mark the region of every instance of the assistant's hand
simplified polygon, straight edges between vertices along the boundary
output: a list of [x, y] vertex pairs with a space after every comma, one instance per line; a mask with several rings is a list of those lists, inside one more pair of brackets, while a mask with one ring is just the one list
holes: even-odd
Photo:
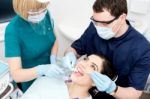
[[106, 93], [110, 93], [109, 94], [115, 91], [116, 87], [117, 87], [114, 81], [113, 81], [107, 76], [98, 72], [95, 71], [90, 74], [90, 75], [92, 79], [99, 91], [106, 91]]
[[56, 64], [56, 55], [52, 55], [54, 54], [50, 55], [50, 63], [52, 64]]
[[45, 76], [52, 77], [57, 77], [55, 78], [59, 77], [63, 77], [65, 73], [64, 71], [55, 64], [53, 64], [51, 68], [48, 70], [47, 71], [45, 74]]
[[69, 68], [71, 71], [73, 69], [75, 64], [76, 64], [76, 59], [77, 61], [75, 54], [73, 52], [70, 52], [66, 53], [66, 54], [62, 59], [62, 65], [65, 67]]
[[36, 71], [38, 76], [43, 76], [54, 77], [58, 77], [63, 75], [64, 73], [62, 69], [60, 68], [58, 68], [60, 67], [54, 64], [47, 64], [45, 65], [39, 65], [36, 67]]

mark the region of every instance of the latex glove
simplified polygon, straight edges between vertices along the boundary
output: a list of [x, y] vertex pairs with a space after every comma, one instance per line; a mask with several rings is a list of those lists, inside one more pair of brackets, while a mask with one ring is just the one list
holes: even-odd
[[56, 55], [53, 55], [53, 53], [50, 57], [50, 63], [52, 64], [56, 64]]
[[76, 65], [76, 59], [77, 61], [75, 54], [73, 52], [70, 52], [66, 53], [66, 54], [62, 59], [62, 65], [65, 67], [70, 68], [68, 69], [73, 70], [75, 63]]
[[105, 92], [110, 94], [111, 93], [114, 91], [115, 91], [116, 87], [117, 87], [114, 81], [112, 81], [109, 77], [98, 72], [95, 71], [90, 74], [90, 75], [98, 90], [101, 91], [105, 91]]
[[58, 77], [63, 75], [64, 73], [62, 69], [60, 68], [58, 68], [60, 67], [54, 64], [47, 64], [45, 65], [38, 65], [36, 68], [36, 70], [38, 77], [43, 76], [54, 77]]

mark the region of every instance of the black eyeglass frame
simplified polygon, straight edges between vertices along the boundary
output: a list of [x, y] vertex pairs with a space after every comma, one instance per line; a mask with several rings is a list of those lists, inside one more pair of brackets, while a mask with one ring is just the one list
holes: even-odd
[[115, 18], [109, 21], [98, 21], [93, 18], [93, 15], [90, 19], [95, 22], [105, 24], [109, 24], [113, 22], [114, 21], [120, 17], [115, 17]]

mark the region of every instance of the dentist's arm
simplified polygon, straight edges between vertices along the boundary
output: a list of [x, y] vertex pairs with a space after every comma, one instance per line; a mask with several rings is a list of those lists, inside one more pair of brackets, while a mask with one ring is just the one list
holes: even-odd
[[90, 73], [90, 75], [95, 84], [98, 89], [98, 90], [102, 91], [106, 91], [106, 93], [110, 94], [116, 98], [117, 99], [139, 99], [142, 93], [143, 92], [135, 89], [136, 88], [130, 87], [125, 87], [127, 88], [123, 87], [117, 86], [114, 81], [113, 81], [108, 77], [107, 76], [94, 71], [95, 72]]
[[117, 99], [139, 99], [142, 93], [142, 91], [136, 90], [136, 89], [132, 87], [128, 87], [124, 88], [125, 87], [119, 87], [118, 85], [118, 90], [116, 92], [113, 96]]

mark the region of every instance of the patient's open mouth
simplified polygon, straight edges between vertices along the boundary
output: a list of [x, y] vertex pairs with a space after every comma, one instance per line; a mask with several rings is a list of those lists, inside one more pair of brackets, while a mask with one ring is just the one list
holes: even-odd
[[82, 71], [79, 67], [76, 67], [74, 72], [80, 75], [81, 76], [83, 76], [84, 75]]

